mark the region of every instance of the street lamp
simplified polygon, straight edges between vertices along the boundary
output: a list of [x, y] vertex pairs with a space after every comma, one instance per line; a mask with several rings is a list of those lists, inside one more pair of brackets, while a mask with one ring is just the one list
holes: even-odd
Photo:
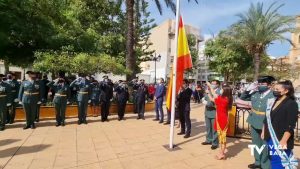
[[152, 59], [153, 62], [154, 60], [155, 66], [155, 77], [154, 84], [156, 84], [156, 62], [159, 62], [161, 58], [161, 56], [159, 53], [157, 57], [156, 55], [156, 52], [155, 51], [154, 55], [155, 56], [151, 55]]

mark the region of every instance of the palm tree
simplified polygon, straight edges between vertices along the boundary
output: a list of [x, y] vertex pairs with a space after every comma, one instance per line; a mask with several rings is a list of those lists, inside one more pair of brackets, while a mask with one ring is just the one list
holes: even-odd
[[[134, 5], [140, 3], [136, 3], [136, 1], [141, 1], [139, 2], [144, 3], [148, 1], [146, 0], [127, 0], [125, 1], [126, 7], [126, 15], [127, 25], [126, 44], [126, 69], [130, 70], [133, 72], [129, 75], [127, 75], [127, 80], [130, 80], [134, 78], [136, 74], [136, 63], [137, 57], [136, 59], [134, 48], [135, 42], [135, 35], [134, 22], [135, 18], [134, 16], [135, 12]], [[171, 9], [175, 14], [176, 8], [176, 4], [175, 6], [174, 0], [164, 0], [165, 3], [168, 8], [172, 8]], [[161, 0], [153, 0], [155, 3], [160, 14], [162, 14], [162, 9]], [[199, 3], [197, 2], [199, 1], [195, 0], [196, 3]], [[189, 1], [191, 0], [187, 0]]]
[[249, 53], [253, 58], [254, 68], [254, 80], [257, 80], [259, 74], [261, 58], [266, 52], [267, 47], [274, 41], [278, 40], [282, 42], [287, 41], [292, 44], [291, 40], [283, 36], [284, 33], [291, 32], [294, 30], [294, 26], [295, 18], [290, 16], [285, 16], [281, 15], [278, 11], [284, 4], [276, 5], [276, 1], [268, 7], [266, 11], [264, 11], [263, 3], [251, 4], [251, 6], [247, 12], [236, 15], [240, 18], [239, 22], [232, 26], [231, 32], [239, 43], [246, 48]]

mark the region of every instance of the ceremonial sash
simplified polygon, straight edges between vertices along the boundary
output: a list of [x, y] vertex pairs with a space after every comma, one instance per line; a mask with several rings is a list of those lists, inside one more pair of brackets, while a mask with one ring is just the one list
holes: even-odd
[[271, 110], [274, 103], [275, 103], [275, 99], [273, 97], [272, 99], [268, 99], [266, 112], [266, 116], [267, 120], [268, 128], [272, 141], [274, 145], [275, 150], [281, 159], [281, 162], [284, 168], [287, 169], [297, 169], [298, 163], [298, 162], [294, 155], [292, 151], [291, 152], [290, 156], [287, 156], [287, 155], [284, 150], [277, 148], [279, 147], [279, 143], [278, 138], [277, 138], [274, 130], [272, 126], [271, 119]]

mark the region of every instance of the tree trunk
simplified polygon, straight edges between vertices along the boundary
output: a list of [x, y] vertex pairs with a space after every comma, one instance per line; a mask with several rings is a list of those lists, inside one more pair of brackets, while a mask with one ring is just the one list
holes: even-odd
[[4, 69], [5, 67], [4, 73], [5, 75], [9, 73], [9, 64], [7, 60], [4, 60]]
[[134, 0], [126, 0], [126, 8], [127, 26], [126, 45], [126, 69], [127, 69], [133, 72], [131, 74], [126, 76], [126, 79], [129, 81], [133, 79], [136, 75], [136, 59], [134, 53]]
[[260, 65], [260, 55], [261, 57], [260, 53], [255, 53], [254, 58], [254, 81], [257, 81], [259, 75]]

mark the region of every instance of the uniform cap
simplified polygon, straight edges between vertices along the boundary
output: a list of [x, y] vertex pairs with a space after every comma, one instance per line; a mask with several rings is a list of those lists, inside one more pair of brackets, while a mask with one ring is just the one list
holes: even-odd
[[275, 78], [272, 76], [260, 76], [258, 79], [258, 83], [266, 83], [270, 84], [275, 81]]

